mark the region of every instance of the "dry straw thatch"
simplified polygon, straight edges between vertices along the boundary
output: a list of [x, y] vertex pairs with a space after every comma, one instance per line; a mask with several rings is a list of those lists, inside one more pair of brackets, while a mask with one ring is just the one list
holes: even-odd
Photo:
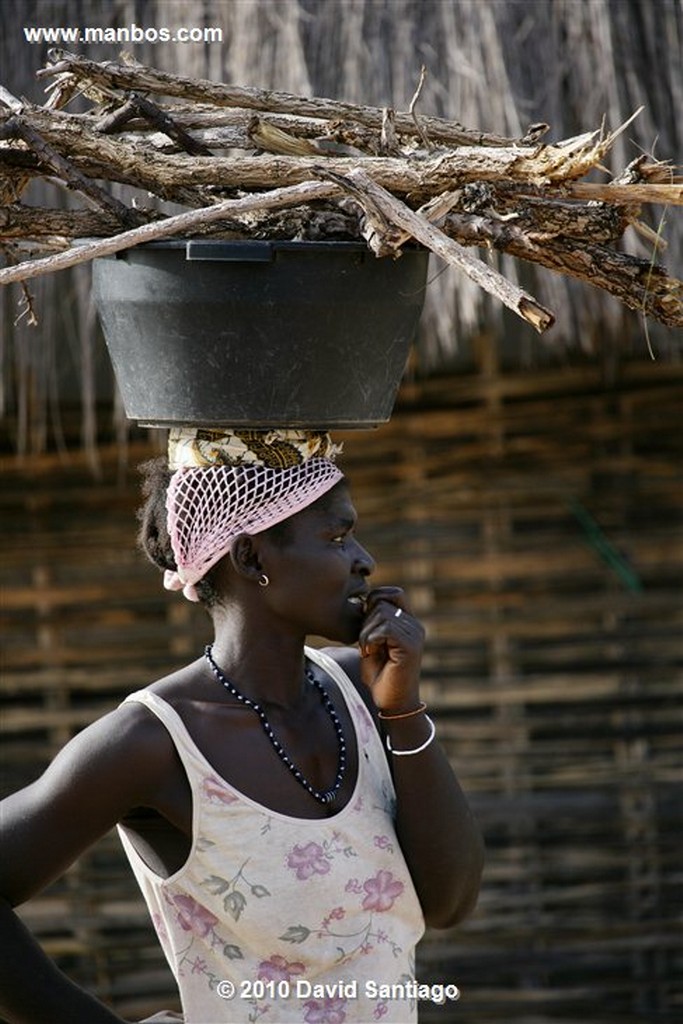
[[[680, 125], [675, 113], [683, 104], [680, 62], [683, 17], [676, 1], [622, 3], [617, 0], [556, 0], [552, 4], [515, 0], [505, 4], [480, 0], [261, 0], [145, 3], [143, 16], [135, 3], [56, 2], [16, 3], [6, 0], [2, 15], [13, 25], [97, 25], [116, 29], [140, 23], [146, 28], [204, 24], [222, 29], [222, 43], [201, 46], [100, 44], [87, 47], [87, 58], [114, 60], [127, 48], [138, 61], [163, 66], [166, 72], [300, 94], [337, 97], [352, 103], [407, 110], [423, 64], [428, 72], [419, 100], [419, 115], [444, 117], [505, 138], [522, 139], [529, 124], [544, 120], [551, 126], [547, 139], [555, 142], [601, 125], [614, 131], [642, 107], [641, 113], [614, 142], [610, 155], [612, 174], [646, 153], [675, 162], [680, 152]], [[88, 272], [68, 272], [30, 286], [42, 323], [37, 332], [26, 324], [26, 317], [15, 328], [16, 295], [4, 311], [8, 336], [15, 336], [12, 406], [17, 412], [19, 448], [42, 447], [48, 435], [47, 410], [70, 392], [89, 412], [84, 421], [86, 434], [96, 431], [92, 413], [96, 391], [111, 389], [111, 382], [99, 383], [90, 345], [93, 317], [88, 304]], [[486, 257], [510, 284], [532, 294], [558, 317], [545, 338], [554, 347], [594, 348], [607, 336], [646, 347], [642, 318], [599, 290], [543, 270], [538, 271], [504, 253]], [[503, 330], [502, 308], [465, 275], [434, 268], [418, 351], [424, 370], [447, 361], [461, 339], [479, 331]], [[649, 265], [663, 259], [674, 273], [683, 262], [683, 230], [677, 212], [658, 205], [642, 213], [645, 231], [626, 230], [623, 246]], [[13, 94], [41, 101], [35, 75], [46, 54], [37, 46], [22, 50], [14, 46], [2, 64], [11, 71], [4, 81]], [[64, 356], [35, 338], [63, 334], [80, 353], [70, 356], [81, 380], [80, 396], [59, 368]], [[658, 355], [675, 349], [675, 332], [653, 325], [648, 340]], [[46, 190], [30, 189], [30, 200], [40, 206], [69, 205]], [[74, 289], [68, 309], [49, 300]], [[666, 241], [667, 250], [655, 253], [655, 235]], [[528, 340], [531, 334], [523, 324], [515, 332]], [[610, 175], [592, 174], [592, 182], [609, 181]], [[126, 190], [116, 185], [111, 194], [123, 198]]]

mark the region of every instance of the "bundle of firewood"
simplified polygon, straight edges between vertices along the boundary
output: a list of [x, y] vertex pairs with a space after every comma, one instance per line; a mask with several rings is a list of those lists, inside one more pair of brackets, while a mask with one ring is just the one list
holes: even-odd
[[[668, 326], [683, 326], [683, 282], [668, 275], [658, 261], [665, 240], [641, 219], [643, 205], [683, 205], [683, 184], [670, 164], [643, 155], [606, 183], [584, 180], [592, 170], [604, 173], [603, 160], [625, 124], [612, 131], [600, 129], [552, 144], [542, 142], [549, 126], [533, 124], [521, 139], [504, 138], [463, 127], [459, 123], [417, 113], [421, 82], [406, 113], [181, 77], [132, 62], [95, 62], [61, 51], [51, 51], [47, 66], [37, 73], [52, 83], [44, 106], [29, 104], [0, 88], [0, 242], [7, 256], [0, 283], [20, 282], [141, 243], [171, 236], [241, 238], [364, 239], [377, 255], [398, 258], [405, 242], [417, 242], [460, 270], [542, 332], [554, 322], [553, 313], [474, 254], [469, 247], [497, 250], [602, 288], [628, 306]], [[60, 185], [84, 199], [81, 208], [49, 209], [21, 202], [26, 186], [38, 176]], [[643, 259], [619, 249], [622, 237], [630, 225], [651, 244], [652, 258]], [[87, 111], [73, 114], [64, 109], [76, 96], [88, 100]]]

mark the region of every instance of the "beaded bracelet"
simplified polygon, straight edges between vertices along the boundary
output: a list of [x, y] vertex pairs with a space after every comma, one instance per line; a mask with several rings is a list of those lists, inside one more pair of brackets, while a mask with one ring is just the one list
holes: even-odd
[[378, 717], [383, 720], [398, 720], [414, 716], [423, 712], [426, 710], [427, 706], [425, 702], [421, 701], [419, 707], [411, 711], [397, 714], [386, 714], [381, 711], [378, 711]]
[[430, 729], [430, 734], [427, 740], [420, 746], [411, 750], [396, 750], [392, 748], [389, 737], [386, 737], [386, 745], [389, 752], [396, 756], [408, 756], [418, 754], [427, 748], [435, 738], [436, 730], [435, 726], [429, 716], [425, 715], [425, 719], [429, 723]]

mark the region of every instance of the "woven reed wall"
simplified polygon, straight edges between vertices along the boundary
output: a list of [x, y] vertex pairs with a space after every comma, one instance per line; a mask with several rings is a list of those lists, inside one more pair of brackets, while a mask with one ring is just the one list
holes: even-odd
[[[674, 365], [634, 359], [551, 368], [500, 373], [494, 347], [483, 341], [468, 369], [452, 376], [405, 385], [393, 422], [375, 432], [347, 436], [345, 462], [361, 517], [360, 536], [378, 558], [377, 581], [404, 583], [429, 630], [424, 693], [486, 834], [488, 862], [478, 911], [453, 932], [428, 934], [419, 954], [422, 980], [457, 982], [463, 998], [443, 1007], [422, 1003], [421, 1022], [541, 1024], [547, 1021], [672, 1021], [683, 1008], [683, 977], [680, 935], [681, 744], [683, 524], [683, 371]], [[42, 456], [25, 465], [8, 459], [2, 493], [4, 532], [3, 790], [29, 782], [76, 730], [167, 669], [195, 656], [208, 633], [202, 612], [161, 588], [157, 575], [134, 550], [136, 473], [119, 465], [119, 451], [103, 448], [100, 480], [94, 480], [84, 459]], [[23, 909], [24, 917], [65, 969], [113, 1003], [128, 1020], [173, 1003], [172, 983], [114, 836], [107, 837], [63, 879]], [[150, 446], [138, 444], [129, 451], [129, 466], [148, 455]]]

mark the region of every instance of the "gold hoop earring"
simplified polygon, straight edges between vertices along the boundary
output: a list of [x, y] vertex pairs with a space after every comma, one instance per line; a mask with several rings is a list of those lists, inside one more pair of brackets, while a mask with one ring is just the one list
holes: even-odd
[[257, 582], [260, 586], [264, 587], [268, 586], [270, 581], [268, 576], [263, 572], [259, 577]]

